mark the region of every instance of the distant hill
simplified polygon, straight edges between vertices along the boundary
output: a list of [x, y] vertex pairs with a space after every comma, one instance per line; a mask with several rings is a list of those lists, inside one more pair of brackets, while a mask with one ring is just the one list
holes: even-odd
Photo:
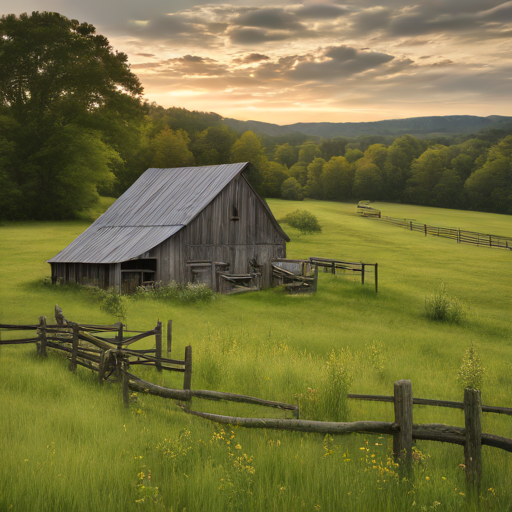
[[262, 134], [273, 136], [284, 135], [297, 132], [307, 135], [329, 138], [340, 136], [353, 137], [364, 135], [398, 136], [409, 134], [421, 138], [443, 134], [448, 135], [479, 132], [480, 130], [494, 128], [512, 128], [512, 117], [494, 116], [483, 117], [464, 115], [455, 115], [453, 116], [435, 116], [388, 120], [372, 122], [318, 123], [297, 123], [289, 125], [280, 125], [255, 121], [239, 121], [234, 119], [224, 118], [223, 123], [240, 133], [249, 130]]

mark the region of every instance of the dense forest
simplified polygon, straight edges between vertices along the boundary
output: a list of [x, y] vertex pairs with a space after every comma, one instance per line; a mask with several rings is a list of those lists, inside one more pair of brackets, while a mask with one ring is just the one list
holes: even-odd
[[504, 130], [490, 130], [471, 135], [422, 141], [408, 134], [398, 137], [366, 135], [325, 139], [293, 133], [276, 137], [260, 136], [250, 131], [238, 133], [226, 125], [218, 114], [163, 107], [145, 102], [140, 81], [130, 70], [126, 55], [114, 51], [105, 37], [96, 34], [94, 26], [51, 13], [34, 13], [29, 16], [3, 16], [0, 22], [0, 220], [71, 219], [94, 205], [101, 195], [119, 196], [149, 167], [173, 167], [249, 161], [255, 166], [250, 178], [254, 187], [264, 196], [298, 200], [309, 198], [332, 200], [383, 200], [512, 214], [512, 134]]

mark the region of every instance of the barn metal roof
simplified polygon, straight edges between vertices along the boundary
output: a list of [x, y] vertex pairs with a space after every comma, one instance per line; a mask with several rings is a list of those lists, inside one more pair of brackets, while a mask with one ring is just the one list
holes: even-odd
[[[249, 166], [249, 162], [211, 166], [161, 169], [150, 168], [122, 195], [113, 204], [110, 208], [64, 250], [48, 261], [50, 263], [117, 263], [136, 258], [158, 245], [177, 232], [191, 221], [224, 189], [233, 178]], [[286, 239], [289, 238], [284, 234], [268, 209], [271, 217]]]

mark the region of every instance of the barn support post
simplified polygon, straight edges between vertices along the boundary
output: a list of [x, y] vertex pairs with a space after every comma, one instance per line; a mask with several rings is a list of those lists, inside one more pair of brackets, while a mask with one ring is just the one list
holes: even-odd
[[172, 343], [172, 320], [168, 320], [167, 327], [167, 356], [169, 357], [171, 353]]
[[412, 447], [413, 439], [412, 435], [413, 421], [413, 402], [412, 385], [411, 381], [406, 379], [394, 382], [394, 400], [395, 422], [399, 427], [399, 432], [393, 435], [393, 451], [396, 462], [403, 462], [406, 471], [410, 472], [412, 465]]
[[161, 363], [162, 355], [162, 322], [158, 321], [155, 330], [155, 356], [156, 360], [155, 364], [158, 372], [162, 372], [162, 361]]
[[37, 346], [37, 350], [39, 354], [43, 357], [47, 357], [46, 346], [46, 328], [47, 322], [45, 316], [41, 316], [39, 319], [39, 330]]
[[480, 488], [482, 465], [482, 436], [481, 419], [482, 411], [480, 390], [466, 388], [464, 392], [465, 437], [464, 453], [465, 457], [466, 479], [469, 495], [473, 497], [477, 497]]
[[77, 360], [78, 349], [79, 337], [78, 338], [79, 332], [79, 325], [73, 322], [72, 329], [72, 349], [71, 358], [69, 370], [75, 373], [77, 365], [76, 359]]

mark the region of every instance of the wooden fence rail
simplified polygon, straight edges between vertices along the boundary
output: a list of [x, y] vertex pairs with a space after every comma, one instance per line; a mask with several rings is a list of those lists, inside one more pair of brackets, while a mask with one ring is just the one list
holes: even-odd
[[512, 250], [512, 237], [474, 232], [452, 227], [446, 227], [432, 226], [424, 223], [420, 223], [412, 219], [406, 219], [382, 216], [381, 212], [365, 204], [359, 203], [357, 209], [357, 213], [365, 217], [373, 218], [413, 231], [421, 232], [426, 236], [434, 236], [456, 240], [459, 243]]

